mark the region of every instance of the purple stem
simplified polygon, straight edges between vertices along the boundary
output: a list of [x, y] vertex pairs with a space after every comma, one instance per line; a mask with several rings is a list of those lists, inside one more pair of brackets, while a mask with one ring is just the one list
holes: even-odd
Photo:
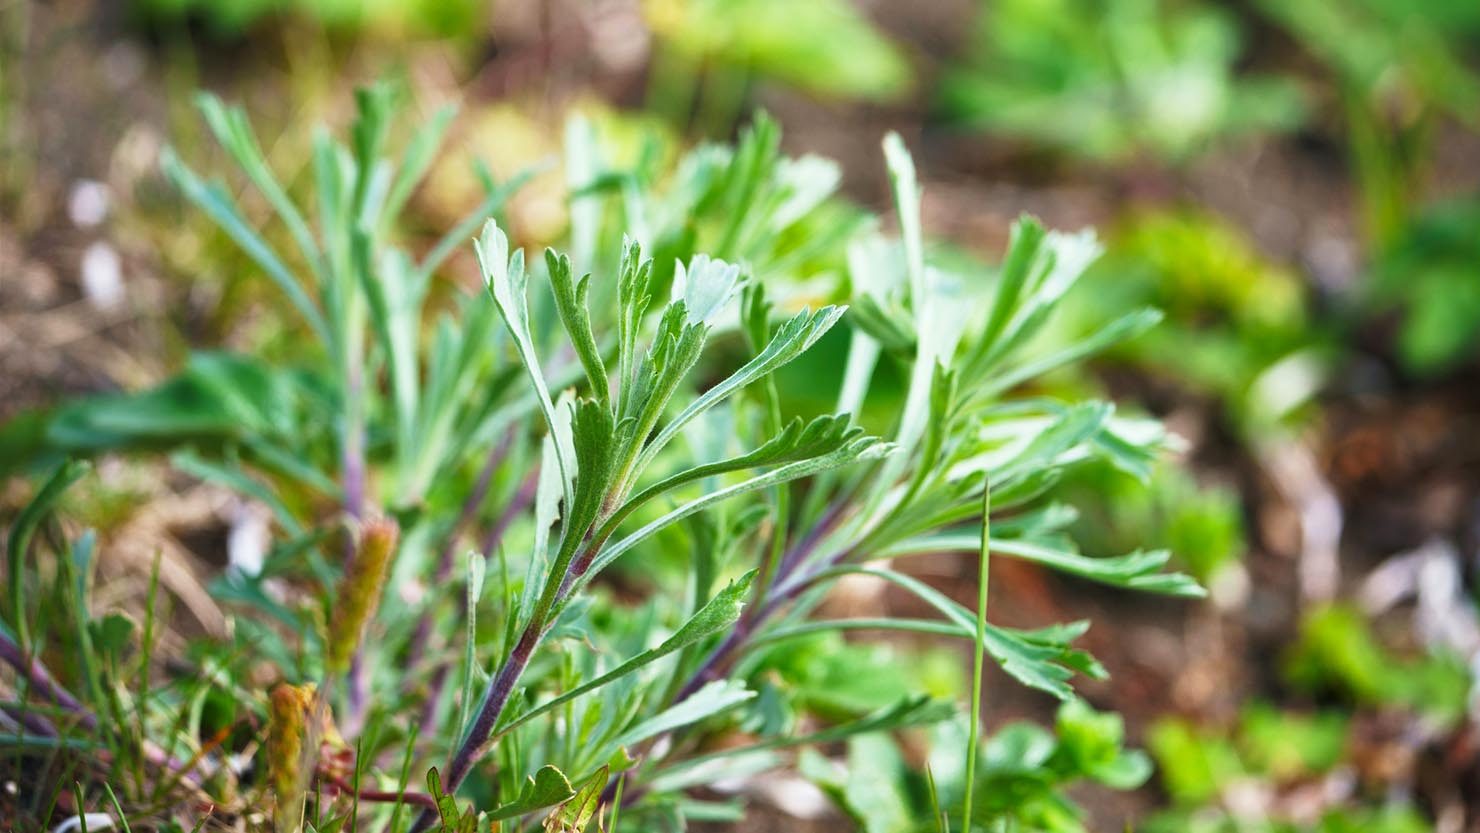
[[806, 536], [784, 554], [773, 582], [782, 580], [790, 574], [801, 560], [812, 553], [824, 535], [831, 531], [836, 524], [846, 506], [845, 502], [839, 501], [829, 506]]
[[[509, 657], [489, 688], [472, 727], [448, 767], [444, 788], [445, 794], [452, 795], [470, 771], [486, 739], [490, 737], [519, 677], [527, 666], [544, 632], [543, 623], [531, 622], [525, 628]], [[413, 833], [427, 830], [436, 820], [435, 812], [424, 809], [412, 829]]]
[[[63, 709], [76, 715], [81, 726], [90, 731], [97, 731], [99, 727], [97, 717], [63, 686], [59, 684], [44, 665], [36, 658], [28, 658], [14, 641], [4, 634], [0, 634], [0, 658], [13, 667], [20, 676], [27, 680], [33, 690]], [[190, 767], [159, 749], [146, 746], [143, 753], [147, 761], [156, 766], [178, 771], [178, 780], [198, 788], [198, 784], [187, 776], [194, 766]], [[31, 730], [48, 737], [56, 737], [58, 733], [54, 725], [40, 715], [7, 708], [6, 711]]]
[[[350, 360], [346, 381], [346, 424], [341, 464], [344, 512], [352, 519], [358, 520], [363, 516], [366, 487], [366, 464], [364, 454], [364, 437], [361, 396], [363, 388], [359, 360]], [[341, 727], [349, 737], [357, 734], [364, 717], [365, 704], [368, 697], [368, 686], [361, 650], [357, 648], [351, 659], [347, 691], [348, 713], [341, 722]], [[346, 542], [345, 567], [349, 568], [354, 556], [354, 544], [351, 540]]]
[[6, 714], [20, 726], [32, 733], [44, 737], [57, 737], [57, 730], [46, 718], [39, 714], [20, 708], [8, 706], [3, 709]]
[[82, 726], [90, 730], [96, 730], [98, 726], [96, 717], [69, 692], [56, 681], [40, 661], [24, 655], [17, 644], [4, 635], [0, 635], [0, 657], [13, 667], [20, 675], [27, 679], [34, 690], [47, 699], [64, 709], [77, 715]]
[[[682, 702], [704, 685], [717, 678], [721, 668], [752, 634], [784, 605], [798, 596], [808, 584], [808, 577], [790, 581], [799, 568], [813, 552], [824, 536], [836, 525], [846, 504], [840, 501], [829, 507], [807, 535], [785, 553], [769, 587], [756, 590], [758, 595], [769, 589], [777, 592], [761, 602], [748, 608], [736, 625], [706, 658], [674, 698], [674, 704]], [[828, 559], [828, 567], [846, 557], [848, 551], [845, 550]]]

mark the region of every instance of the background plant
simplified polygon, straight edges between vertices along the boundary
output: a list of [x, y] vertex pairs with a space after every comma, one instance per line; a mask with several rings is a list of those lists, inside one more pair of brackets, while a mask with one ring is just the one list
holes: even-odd
[[1075, 0], [1014, 0], [982, 8], [971, 52], [947, 76], [942, 87], [942, 105], [952, 120], [1067, 153], [1098, 159], [1125, 158], [1142, 151], [1175, 162], [1187, 159], [1218, 141], [1242, 134], [1289, 129], [1299, 123], [1302, 103], [1296, 89], [1278, 77], [1246, 77], [1234, 71], [1241, 49], [1238, 23], [1221, 9], [1207, 4], [1153, 0], [1111, 4], [1080, 3]]

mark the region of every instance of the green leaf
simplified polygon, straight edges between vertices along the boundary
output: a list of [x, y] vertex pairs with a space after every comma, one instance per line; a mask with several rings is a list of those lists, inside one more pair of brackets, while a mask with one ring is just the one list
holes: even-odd
[[476, 810], [470, 807], [466, 812], [459, 809], [455, 796], [444, 794], [439, 772], [436, 767], [431, 767], [427, 774], [428, 789], [436, 805], [441, 823], [439, 830], [443, 833], [476, 833], [478, 818]]
[[1059, 738], [1059, 746], [1056, 756], [1060, 762], [1059, 768], [1094, 779], [1115, 789], [1128, 790], [1141, 786], [1151, 774], [1151, 761], [1141, 752], [1123, 750], [1124, 728], [1122, 717], [1112, 712], [1100, 713], [1078, 699], [1061, 704], [1056, 720], [1056, 732]]
[[547, 248], [545, 256], [557, 310], [585, 371], [594, 396], [604, 405], [609, 404], [610, 386], [606, 369], [592, 329], [589, 312], [588, 301], [590, 275], [583, 276], [578, 283], [573, 280], [570, 258]]
[[[529, 326], [526, 291], [528, 281], [521, 249], [510, 256], [508, 238], [491, 218], [485, 224], [475, 250], [489, 293], [514, 341], [517, 351], [536, 394], [537, 402], [552, 434], [557, 423], [554, 406], [535, 349]], [[575, 461], [568, 458], [568, 453], [556, 442], [555, 456], [564, 480], [569, 481], [575, 476]], [[567, 484], [564, 494], [566, 506], [572, 506], [574, 497], [571, 486]]]
[[1098, 434], [1114, 412], [1114, 406], [1108, 403], [1091, 401], [1076, 404], [1066, 408], [1050, 423], [1027, 442], [1012, 458], [1010, 462], [993, 472], [993, 485], [1008, 485], [1018, 478], [1040, 469], [1051, 466], [1063, 457]]
[[[1195, 598], [1205, 597], [1206, 592], [1193, 578], [1180, 573], [1160, 573], [1169, 560], [1170, 553], [1163, 550], [1134, 552], [1116, 557], [1090, 557], [1066, 549], [1028, 540], [1012, 538], [1003, 539], [993, 538], [991, 548], [994, 553], [1026, 560], [1063, 572], [1108, 585], [1147, 592]], [[881, 550], [880, 557], [894, 557], [931, 552], [962, 552], [975, 550], [978, 544], [979, 531], [962, 530], [905, 540]]]
[[423, 179], [436, 157], [436, 153], [448, 128], [458, 109], [456, 104], [449, 103], [439, 108], [432, 117], [420, 126], [405, 149], [394, 180], [389, 190], [384, 211], [383, 222], [388, 222], [397, 218], [416, 185]]
[[220, 144], [227, 150], [264, 196], [277, 214], [281, 217], [309, 265], [317, 270], [319, 266], [319, 251], [303, 217], [272, 173], [262, 153], [244, 110], [240, 107], [226, 107], [215, 95], [203, 93], [196, 96], [196, 105]]
[[1023, 288], [1027, 281], [1031, 269], [1038, 260], [1046, 234], [1045, 229], [1035, 218], [1023, 214], [1012, 226], [1007, 251], [993, 296], [993, 303], [978, 348], [985, 353], [993, 349], [1012, 314], [1018, 307]]
[[644, 260], [641, 255], [641, 247], [637, 240], [624, 235], [618, 282], [618, 343], [620, 399], [618, 412], [625, 415], [636, 409], [631, 397], [637, 381], [635, 377], [638, 361], [636, 344], [644, 315], [651, 301], [649, 286], [653, 265], [651, 260]]
[[1074, 363], [1142, 333], [1159, 323], [1162, 318], [1160, 311], [1152, 309], [1143, 309], [1126, 315], [1103, 327], [1091, 335], [1051, 354], [1004, 371], [996, 375], [977, 394], [985, 399], [1009, 390], [1026, 381], [1037, 378], [1052, 370]]
[[694, 255], [686, 268], [680, 263], [676, 269], [673, 285], [674, 299], [683, 299], [688, 325], [703, 324], [712, 326], [728, 306], [740, 289], [740, 267], [718, 259], [711, 259], [707, 254]]
[[572, 404], [571, 431], [576, 464], [573, 502], [564, 527], [565, 531], [560, 554], [556, 561], [556, 571], [562, 570], [572, 551], [577, 546], [601, 511], [607, 496], [615, 463], [613, 452], [615, 446], [616, 430], [611, 412], [599, 400], [579, 399]]
[[171, 465], [179, 471], [207, 482], [223, 485], [238, 493], [258, 500], [273, 511], [274, 517], [289, 535], [296, 536], [303, 534], [303, 526], [282, 501], [275, 491], [254, 478], [233, 462], [215, 463], [192, 451], [184, 450], [170, 456]]
[[188, 199], [215, 221], [257, 264], [280, 289], [326, 347], [333, 343], [327, 322], [300, 282], [265, 241], [248, 226], [233, 200], [222, 185], [203, 181], [183, 163], [171, 148], [166, 148], [161, 154], [160, 164], [164, 173]]
[[772, 737], [754, 744], [723, 749], [690, 758], [657, 772], [648, 782], [653, 790], [670, 789], [692, 782], [686, 779], [688, 772], [701, 771], [712, 762], [729, 758], [754, 755], [772, 750], [804, 745], [833, 743], [857, 735], [875, 732], [891, 731], [935, 723], [948, 718], [956, 712], [953, 704], [925, 696], [907, 698], [859, 718], [806, 734]]
[[110, 657], [116, 660], [121, 659], [125, 651], [130, 647], [135, 626], [134, 621], [123, 613], [113, 612], [92, 620], [88, 624], [92, 644], [98, 655]]
[[467, 573], [465, 591], [465, 640], [463, 663], [461, 709], [458, 726], [468, 726], [470, 712], [473, 702], [473, 691], [479, 671], [476, 652], [477, 640], [477, 607], [482, 595], [487, 564], [485, 555], [470, 552], [467, 561]]
[[617, 558], [660, 530], [679, 520], [732, 497], [781, 484], [860, 461], [879, 458], [890, 452], [891, 446], [873, 437], [861, 436], [828, 454], [783, 465], [733, 485], [709, 493], [672, 510], [604, 549], [596, 558], [583, 580], [588, 581]]
[[693, 724], [755, 697], [756, 692], [747, 689], [742, 681], [735, 680], [716, 680], [707, 684], [677, 704], [629, 728], [620, 735], [615, 742], [619, 746], [630, 746], [680, 727]]
[[[1045, 691], [1065, 701], [1073, 696], [1073, 690], [1066, 684], [1076, 671], [1089, 671], [1094, 667], [1088, 657], [1070, 648], [1063, 632], [1021, 632], [997, 626], [987, 625], [984, 636], [986, 650], [1005, 671], [1025, 685]], [[851, 573], [870, 575], [887, 580], [909, 591], [941, 612], [954, 626], [976, 632], [976, 620], [973, 613], [939, 591], [911, 576], [884, 568], [844, 565], [821, 572], [819, 579]]]
[[816, 311], [804, 310], [778, 328], [766, 348], [733, 374], [701, 395], [665, 426], [643, 451], [638, 468], [645, 468], [664, 446], [688, 423], [732, 394], [790, 362], [808, 349], [840, 319], [846, 308], [827, 306]]
[[91, 469], [91, 465], [84, 461], [68, 461], [57, 466], [16, 518], [7, 537], [7, 563], [8, 567], [10, 611], [14, 621], [18, 647], [24, 653], [29, 650], [28, 627], [25, 611], [25, 556], [35, 530], [67, 489]]
[[891, 131], [884, 137], [883, 148], [904, 248], [906, 272], [910, 289], [910, 300], [918, 316], [926, 299], [926, 282], [920, 208], [921, 192], [912, 158], [898, 133]]
[[355, 89], [357, 117], [351, 127], [351, 144], [354, 155], [356, 173], [352, 217], [353, 227], [372, 228], [377, 225], [383, 201], [373, 198], [372, 189], [385, 187], [386, 181], [378, 175], [379, 155], [388, 132], [390, 116], [393, 107], [394, 89], [383, 82]]
[[784, 625], [772, 628], [750, 639], [749, 644], [752, 648], [816, 633], [834, 630], [880, 630], [927, 634], [970, 639], [974, 638], [974, 633], [954, 622], [896, 617], [858, 617], [856, 618], [810, 620], [791, 625]]
[[512, 801], [497, 807], [488, 813], [488, 818], [495, 821], [516, 817], [541, 809], [563, 803], [575, 796], [576, 792], [565, 775], [553, 765], [544, 765], [532, 776], [528, 776], [517, 797]]
[[561, 805], [546, 818], [544, 825], [545, 833], [585, 833], [600, 807], [600, 798], [609, 778], [609, 771], [606, 766], [602, 766], [586, 780], [572, 797]]
[[820, 416], [805, 424], [799, 417], [791, 421], [777, 434], [753, 451], [724, 460], [696, 466], [670, 476], [644, 489], [624, 503], [605, 526], [613, 527], [649, 500], [680, 486], [724, 473], [808, 460], [836, 452], [862, 437], [864, 430], [850, 425], [851, 419], [848, 415]]
[[641, 652], [609, 671], [574, 688], [514, 719], [499, 731], [505, 733], [575, 698], [622, 678], [663, 657], [708, 638], [728, 628], [738, 621], [758, 570], [751, 570], [728, 584], [658, 647]]

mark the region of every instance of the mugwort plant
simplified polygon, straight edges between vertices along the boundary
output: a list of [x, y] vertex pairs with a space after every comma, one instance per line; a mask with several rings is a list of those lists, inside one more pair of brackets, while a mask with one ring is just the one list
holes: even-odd
[[[661, 171], [650, 148], [629, 165], [608, 159], [589, 122], [572, 120], [564, 138], [570, 246], [533, 256], [513, 244], [503, 205], [533, 172], [498, 184], [480, 168], [487, 196], [468, 219], [415, 256], [398, 223], [453, 116], [441, 110], [392, 155], [392, 92], [364, 90], [348, 147], [320, 135], [303, 182], [276, 179], [242, 111], [203, 98], [205, 120], [281, 225], [259, 229], [226, 186], [204, 180], [170, 152], [162, 169], [184, 196], [237, 242], [299, 318], [293, 363], [250, 354], [197, 353], [179, 376], [152, 390], [71, 404], [50, 415], [35, 455], [65, 458], [11, 529], [2, 651], [9, 668], [1, 745], [21, 772], [45, 773], [19, 814], [40, 824], [97, 811], [121, 828], [191, 830], [220, 825], [291, 830], [680, 830], [695, 821], [735, 819], [743, 805], [712, 788], [788, 767], [817, 784], [865, 830], [1078, 829], [1060, 787], [1083, 777], [1126, 788], [1146, 778], [1145, 758], [1121, 748], [1120, 722], [1077, 701], [1070, 681], [1105, 670], [1074, 644], [1087, 621], [1025, 631], [987, 617], [988, 557], [1020, 559], [1094, 583], [1171, 596], [1201, 595], [1192, 579], [1164, 571], [1167, 552], [1085, 556], [1065, 534], [1076, 513], [1053, 496], [1064, 471], [1097, 459], [1142, 477], [1171, 443], [1161, 426], [1098, 401], [1062, 401], [1035, 392], [1037, 379], [1153, 326], [1158, 314], [1140, 310], [1068, 342], [1043, 327], [1099, 250], [1092, 233], [1063, 234], [1020, 219], [998, 269], [938, 262], [924, 240], [915, 167], [899, 136], [884, 139], [898, 234], [835, 195], [841, 172], [830, 161], [782, 156], [776, 124], [759, 116], [734, 147], [702, 145]], [[161, 657], [157, 575], [143, 604], [144, 626], [123, 610], [99, 611], [91, 578], [97, 538], [47, 521], [92, 454], [163, 450], [177, 469], [271, 508], [275, 542], [260, 570], [231, 569], [211, 586], [233, 625], [226, 638], [195, 639], [181, 657]], [[1065, 702], [1056, 733], [1022, 725], [985, 738], [979, 722], [983, 665], [991, 660], [1017, 681]], [[975, 650], [970, 697], [933, 690], [909, 673], [912, 653], [866, 647], [889, 633], [957, 640]], [[863, 577], [917, 597], [934, 616], [838, 617], [826, 603], [838, 581]], [[975, 610], [910, 571], [912, 556], [968, 553], [981, 569]], [[436, 275], [473, 235], [485, 291], [466, 294]], [[907, 773], [896, 739], [928, 739], [930, 765], [923, 775]], [[1027, 742], [1022, 771], [1003, 769], [1006, 752]], [[897, 761], [887, 777], [868, 761]]]

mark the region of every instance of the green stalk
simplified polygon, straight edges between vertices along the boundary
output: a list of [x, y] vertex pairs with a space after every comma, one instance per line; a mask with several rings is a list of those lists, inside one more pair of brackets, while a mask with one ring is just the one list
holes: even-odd
[[966, 760], [965, 791], [963, 815], [963, 832], [970, 833], [976, 765], [980, 734], [983, 677], [985, 654], [986, 620], [988, 606], [990, 541], [990, 483], [984, 483], [982, 510], [982, 526], [979, 561], [979, 575], [975, 641], [974, 648], [971, 705], [969, 736]]

